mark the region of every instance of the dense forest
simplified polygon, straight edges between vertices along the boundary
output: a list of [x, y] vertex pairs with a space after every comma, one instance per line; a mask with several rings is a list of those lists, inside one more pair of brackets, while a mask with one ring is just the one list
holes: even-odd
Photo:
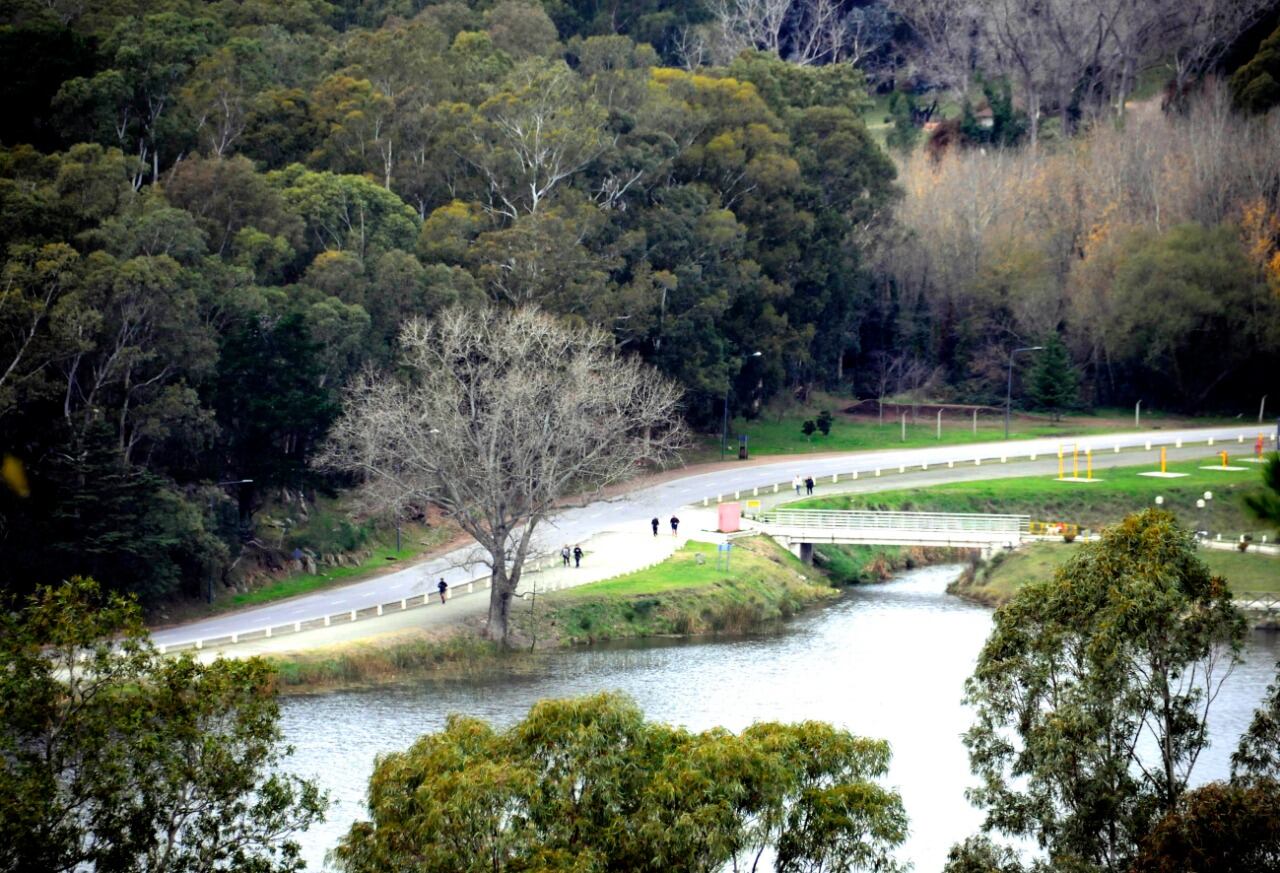
[[[1047, 48], [1035, 71], [1011, 63], [1029, 55], [990, 38], [955, 56], [927, 15], [951, 4], [653, 0], [502, 2], [187, 0], [6, 0], [0, 7], [0, 444], [7, 486], [0, 489], [0, 559], [10, 591], [84, 572], [151, 603], [201, 593], [208, 578], [227, 578], [262, 502], [330, 486], [309, 464], [336, 414], [339, 388], [362, 367], [393, 367], [400, 324], [454, 305], [537, 305], [575, 323], [597, 325], [684, 386], [686, 416], [695, 426], [716, 421], [728, 388], [737, 412], [754, 415], [777, 394], [820, 386], [863, 398], [899, 394], [985, 403], [1001, 395], [1008, 348], [1058, 338], [1068, 350], [1086, 404], [1147, 402], [1192, 411], [1254, 407], [1280, 368], [1280, 122], [1275, 11], [1242, 0], [1230, 27], [1162, 12], [1166, 30], [1134, 35], [1073, 68]], [[1173, 49], [1171, 88], [1123, 111], [1143, 71], [1167, 66]], [[874, 104], [892, 121], [886, 148], [867, 128]], [[945, 94], [958, 109], [939, 125], [930, 116]], [[1077, 84], [1051, 93], [1037, 84], [1051, 75]], [[976, 3], [965, 14], [995, 14], [995, 4]]]

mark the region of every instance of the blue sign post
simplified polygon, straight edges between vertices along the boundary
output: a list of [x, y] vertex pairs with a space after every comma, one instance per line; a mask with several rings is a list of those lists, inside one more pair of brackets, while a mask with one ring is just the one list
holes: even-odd
[[726, 541], [717, 545], [717, 559], [716, 566], [717, 570], [723, 570], [727, 572], [730, 568], [730, 564], [732, 544], [731, 542]]

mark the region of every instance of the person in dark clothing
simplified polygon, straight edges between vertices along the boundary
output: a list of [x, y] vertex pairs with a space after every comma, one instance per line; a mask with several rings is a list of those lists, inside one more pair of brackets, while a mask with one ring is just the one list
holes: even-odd
[[580, 563], [583, 555], [583, 551], [579, 545], [575, 545], [573, 552], [574, 563], [575, 568], [580, 567]]
[[660, 523], [658, 517], [651, 518], [651, 525], [654, 537], [658, 536], [658, 531]]
[[674, 514], [670, 519], [670, 525], [673, 536], [677, 535], [677, 531], [680, 520]]
[[438, 582], [437, 587], [440, 597], [440, 601], [443, 605], [446, 602], [448, 585], [442, 576]]
[[804, 481], [805, 486], [807, 495], [812, 495], [814, 490], [814, 480], [812, 476], [807, 476]]

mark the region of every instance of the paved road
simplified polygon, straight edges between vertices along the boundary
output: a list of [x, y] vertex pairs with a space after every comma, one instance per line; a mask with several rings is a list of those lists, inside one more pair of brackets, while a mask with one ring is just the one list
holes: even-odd
[[[1024, 475], [1037, 470], [1056, 469], [1056, 456], [1062, 437], [912, 449], [850, 453], [799, 462], [792, 460], [691, 474], [585, 506], [563, 510], [540, 528], [535, 543], [549, 553], [564, 543], [581, 543], [606, 530], [645, 529], [651, 516], [665, 519], [684, 508], [739, 491], [746, 497], [757, 486], [771, 496], [774, 483], [789, 483], [793, 475], [811, 475], [818, 479], [858, 471], [861, 479], [843, 485], [873, 488], [880, 484], [863, 479], [881, 470], [884, 487], [911, 487], [944, 481]], [[452, 587], [488, 574], [474, 549], [465, 549], [385, 575], [281, 602], [156, 631], [152, 636], [157, 644], [168, 645], [249, 632], [270, 625], [280, 625], [348, 611], [426, 593], [442, 575]], [[1238, 454], [1250, 451], [1259, 430], [1253, 424], [1199, 429], [1137, 432], [1068, 438], [1065, 442], [1094, 450], [1094, 467], [1155, 462], [1157, 446], [1198, 443], [1193, 455], [1204, 456], [1223, 447]], [[928, 473], [911, 473], [905, 480], [898, 476], [898, 469], [929, 465]], [[1031, 453], [1040, 456], [1035, 468], [1013, 463], [1015, 457], [1025, 461]], [[1275, 430], [1266, 429], [1270, 449]], [[1210, 438], [1217, 443], [1212, 450], [1204, 446]], [[1142, 450], [1149, 441], [1153, 447], [1150, 454]], [[1115, 447], [1133, 450], [1115, 454]], [[830, 489], [820, 482], [820, 493]]]

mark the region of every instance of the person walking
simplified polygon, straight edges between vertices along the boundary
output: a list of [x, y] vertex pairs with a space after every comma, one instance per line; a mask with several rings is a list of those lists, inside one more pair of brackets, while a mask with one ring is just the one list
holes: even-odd
[[810, 475], [805, 478], [804, 483], [807, 495], [812, 495], [814, 490], [814, 478]]
[[802, 485], [802, 478], [797, 474], [793, 476], [792, 485], [797, 496], [800, 496]]
[[573, 552], [574, 564], [575, 568], [580, 567], [580, 563], [584, 553], [579, 544], [574, 546]]
[[562, 548], [560, 552], [562, 559], [562, 564], [564, 567], [568, 567], [570, 563], [570, 548], [566, 543]]
[[441, 604], [446, 603], [448, 585], [442, 576], [437, 584]]
[[670, 524], [672, 535], [676, 537], [680, 520], [673, 514], [670, 520]]
[[658, 533], [660, 522], [658, 517], [653, 517], [651, 520], [651, 524], [653, 535], [656, 537]]

